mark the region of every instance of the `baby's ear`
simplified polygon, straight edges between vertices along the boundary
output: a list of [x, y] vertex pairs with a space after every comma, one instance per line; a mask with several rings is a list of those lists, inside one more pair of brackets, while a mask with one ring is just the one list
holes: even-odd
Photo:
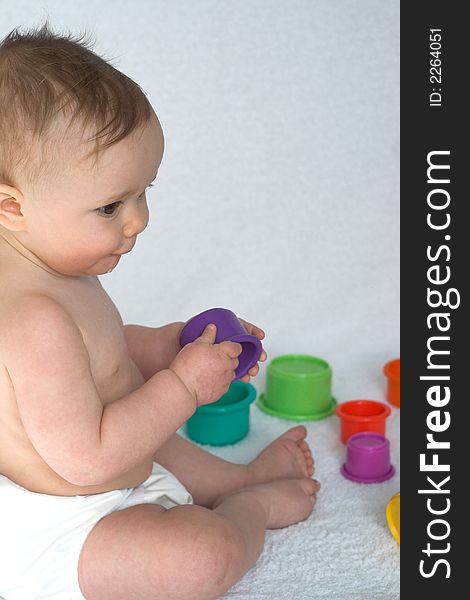
[[21, 231], [26, 229], [24, 216], [21, 210], [21, 206], [20, 201], [23, 197], [21, 193], [16, 189], [10, 186], [4, 185], [0, 185], [0, 224], [11, 231]]

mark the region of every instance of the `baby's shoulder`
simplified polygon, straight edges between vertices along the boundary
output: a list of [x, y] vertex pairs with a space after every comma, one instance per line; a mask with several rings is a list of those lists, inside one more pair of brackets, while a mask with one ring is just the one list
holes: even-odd
[[12, 345], [23, 344], [25, 340], [34, 338], [38, 335], [49, 338], [63, 332], [66, 327], [77, 329], [70, 315], [62, 305], [54, 298], [44, 293], [36, 292], [31, 292], [16, 297], [14, 302], [2, 302], [0, 309], [0, 354]]
[[25, 318], [36, 317], [43, 313], [47, 314], [52, 311], [63, 311], [64, 309], [56, 299], [46, 293], [39, 291], [29, 291], [25, 293], [13, 295], [8, 299], [4, 299], [0, 304], [0, 323], [6, 325], [11, 322], [20, 320]]

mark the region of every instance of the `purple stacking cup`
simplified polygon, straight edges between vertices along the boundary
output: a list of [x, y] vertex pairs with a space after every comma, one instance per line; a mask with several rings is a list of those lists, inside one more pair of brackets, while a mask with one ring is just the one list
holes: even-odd
[[395, 474], [395, 469], [390, 462], [390, 444], [387, 438], [380, 434], [373, 432], [360, 432], [350, 437], [347, 442], [347, 455], [346, 462], [341, 469], [343, 476], [353, 481], [363, 483], [378, 483], [383, 482], [391, 478]]
[[198, 338], [203, 332], [206, 326], [211, 323], [215, 324], [217, 328], [215, 343], [219, 343], [225, 341], [232, 341], [242, 344], [242, 351], [238, 358], [239, 364], [235, 371], [235, 379], [239, 379], [245, 375], [252, 367], [256, 365], [262, 352], [262, 344], [258, 338], [248, 333], [245, 328], [233, 312], [224, 308], [211, 308], [193, 317], [186, 323], [181, 332], [179, 341], [182, 347]]

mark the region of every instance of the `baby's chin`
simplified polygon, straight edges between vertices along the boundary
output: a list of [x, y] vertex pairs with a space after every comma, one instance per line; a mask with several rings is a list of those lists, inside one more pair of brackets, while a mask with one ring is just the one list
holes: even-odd
[[68, 265], [62, 264], [55, 267], [57, 271], [64, 275], [79, 277], [86, 276], [90, 276], [94, 277], [111, 273], [116, 267], [121, 259], [121, 255], [108, 255], [93, 262], [92, 261], [88, 262], [84, 261], [81, 265], [76, 263], [72, 265]]
[[87, 274], [92, 275], [102, 275], [107, 274], [112, 272], [118, 264], [120, 260], [121, 256], [119, 255], [112, 255], [110, 254], [100, 259], [96, 260], [96, 262], [89, 265], [88, 268], [85, 268]]
[[99, 274], [107, 274], [112, 272], [120, 261], [121, 257], [120, 255], [111, 255], [111, 257], [109, 258], [113, 259], [113, 263], [105, 270], [101, 273]]

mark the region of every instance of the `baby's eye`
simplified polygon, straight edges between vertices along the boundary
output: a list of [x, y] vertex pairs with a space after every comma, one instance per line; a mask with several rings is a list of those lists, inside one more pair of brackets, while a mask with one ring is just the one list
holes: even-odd
[[148, 189], [155, 186], [153, 185], [155, 184], [150, 183], [144, 192], [142, 192], [142, 194], [137, 198], [139, 199], [143, 199], [141, 198], [145, 197], [146, 191]]
[[[115, 215], [119, 207], [122, 203], [122, 201], [117, 201], [102, 207], [96, 209], [99, 215], [106, 217], [111, 217]], [[145, 196], [145, 190], [139, 197], [139, 199]], [[151, 182], [147, 189], [154, 186]]]
[[116, 213], [118, 208], [122, 203], [121, 201], [117, 201], [103, 207], [97, 208], [98, 212], [101, 216], [108, 217], [112, 216]]

